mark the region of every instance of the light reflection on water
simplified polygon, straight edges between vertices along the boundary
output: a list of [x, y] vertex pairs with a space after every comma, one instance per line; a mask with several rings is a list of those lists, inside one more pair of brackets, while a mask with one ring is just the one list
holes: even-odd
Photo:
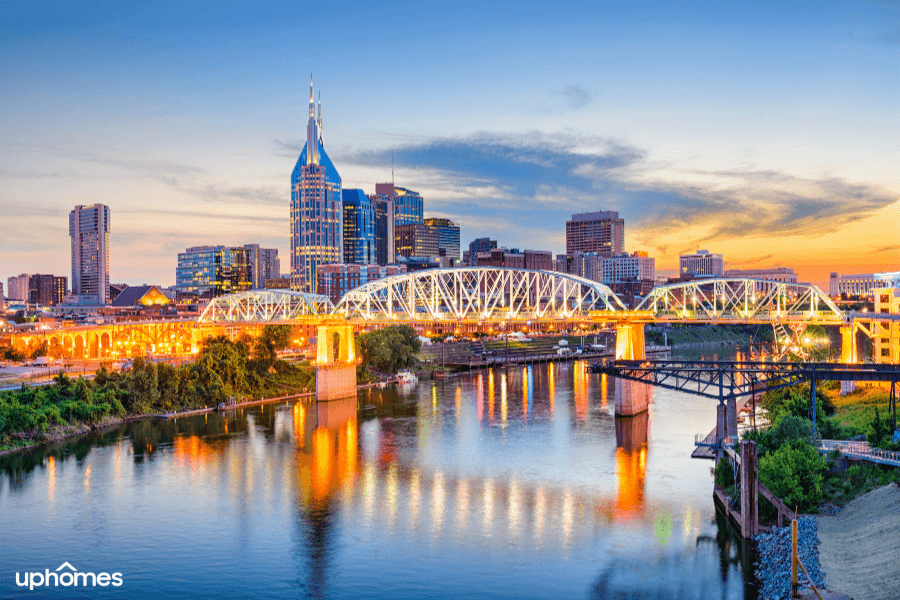
[[[357, 400], [275, 405], [169, 421], [142, 421], [24, 455], [0, 459], [0, 528], [17, 552], [0, 558], [4, 585], [15, 571], [52, 569], [74, 556], [82, 570], [116, 569], [126, 574], [126, 587], [98, 592], [112, 596], [233, 597], [533, 597], [585, 595], [592, 597], [745, 598], [742, 550], [714, 520], [709, 463], [690, 460], [693, 434], [712, 428], [714, 404], [673, 392], [655, 390], [650, 411], [634, 417], [614, 418], [615, 380], [587, 373], [584, 362], [485, 371], [400, 389], [366, 390]], [[28, 591], [5, 585], [14, 597]]]

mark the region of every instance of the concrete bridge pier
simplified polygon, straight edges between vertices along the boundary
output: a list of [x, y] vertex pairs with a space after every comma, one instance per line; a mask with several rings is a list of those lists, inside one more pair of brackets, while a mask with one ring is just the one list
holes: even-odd
[[[356, 369], [358, 362], [355, 355], [355, 343], [353, 335], [353, 329], [351, 325], [323, 325], [318, 327], [316, 370], [316, 401], [325, 401], [352, 397], [356, 397], [357, 391]], [[338, 346], [336, 354], [334, 346], [335, 335], [338, 339]]]
[[615, 416], [634, 416], [648, 411], [651, 394], [649, 384], [618, 378], [615, 381]]
[[644, 325], [639, 323], [619, 323], [616, 327], [616, 347], [615, 360], [642, 360], [646, 358], [645, 349], [645, 338]]

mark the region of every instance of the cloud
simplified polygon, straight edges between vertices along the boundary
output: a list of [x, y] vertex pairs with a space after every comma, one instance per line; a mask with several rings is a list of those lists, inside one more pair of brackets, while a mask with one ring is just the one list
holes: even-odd
[[564, 97], [568, 106], [574, 109], [579, 109], [591, 102], [592, 98], [590, 94], [585, 89], [578, 85], [572, 84], [568, 84], [560, 91], [554, 92], [554, 94]]
[[[486, 133], [403, 142], [394, 147], [342, 156], [343, 164], [367, 166], [384, 165], [393, 155], [405, 186], [424, 193], [427, 208], [476, 225], [463, 235], [499, 235], [501, 245], [538, 247], [549, 244], [548, 232], [564, 231], [564, 222], [575, 212], [617, 209], [626, 221], [626, 229], [640, 243], [666, 253], [727, 239], [759, 237], [820, 236], [866, 218], [899, 199], [897, 195], [870, 185], [851, 183], [837, 177], [805, 178], [778, 171], [751, 168], [713, 171], [679, 169], [677, 164], [662, 164], [651, 161], [646, 150], [617, 140], [567, 131], [559, 133]], [[477, 225], [485, 214], [501, 223], [499, 230]]]

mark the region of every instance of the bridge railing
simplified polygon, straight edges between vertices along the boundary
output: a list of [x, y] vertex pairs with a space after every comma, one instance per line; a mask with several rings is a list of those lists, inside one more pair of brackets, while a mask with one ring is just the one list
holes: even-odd
[[894, 451], [889, 451], [871, 447], [867, 442], [858, 442], [835, 440], [822, 440], [820, 446], [821, 450], [829, 452], [837, 448], [842, 455], [851, 458], [858, 458], [888, 464], [894, 464], [900, 466], [900, 452]]
[[712, 447], [725, 446], [730, 448], [734, 444], [739, 442], [738, 438], [732, 436], [720, 437], [713, 433], [708, 435], [698, 434], [695, 435], [695, 446]]

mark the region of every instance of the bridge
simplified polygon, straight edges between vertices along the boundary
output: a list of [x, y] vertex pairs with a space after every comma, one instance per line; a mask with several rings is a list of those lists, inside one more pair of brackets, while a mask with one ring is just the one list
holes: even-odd
[[517, 331], [558, 331], [590, 326], [613, 327], [617, 330], [616, 358], [640, 360], [645, 358], [644, 325], [658, 323], [703, 324], [769, 324], [775, 329], [779, 354], [803, 353], [802, 334], [809, 324], [840, 325], [843, 337], [841, 362], [857, 362], [856, 333], [861, 331], [870, 337], [900, 337], [900, 328], [881, 322], [896, 315], [845, 314], [817, 286], [741, 278], [716, 278], [655, 287], [638, 307], [630, 311], [608, 286], [578, 276], [549, 271], [484, 267], [425, 270], [383, 278], [352, 289], [334, 305], [326, 296], [282, 290], [256, 290], [216, 297], [196, 320], [87, 325], [12, 334], [12, 345], [26, 351], [45, 341], [59, 355], [100, 359], [148, 354], [186, 355], [196, 351], [200, 342], [211, 335], [253, 333], [268, 323], [291, 323], [298, 339], [315, 337], [319, 326], [349, 324], [359, 332], [391, 324], [410, 324], [423, 333], [495, 333]]

